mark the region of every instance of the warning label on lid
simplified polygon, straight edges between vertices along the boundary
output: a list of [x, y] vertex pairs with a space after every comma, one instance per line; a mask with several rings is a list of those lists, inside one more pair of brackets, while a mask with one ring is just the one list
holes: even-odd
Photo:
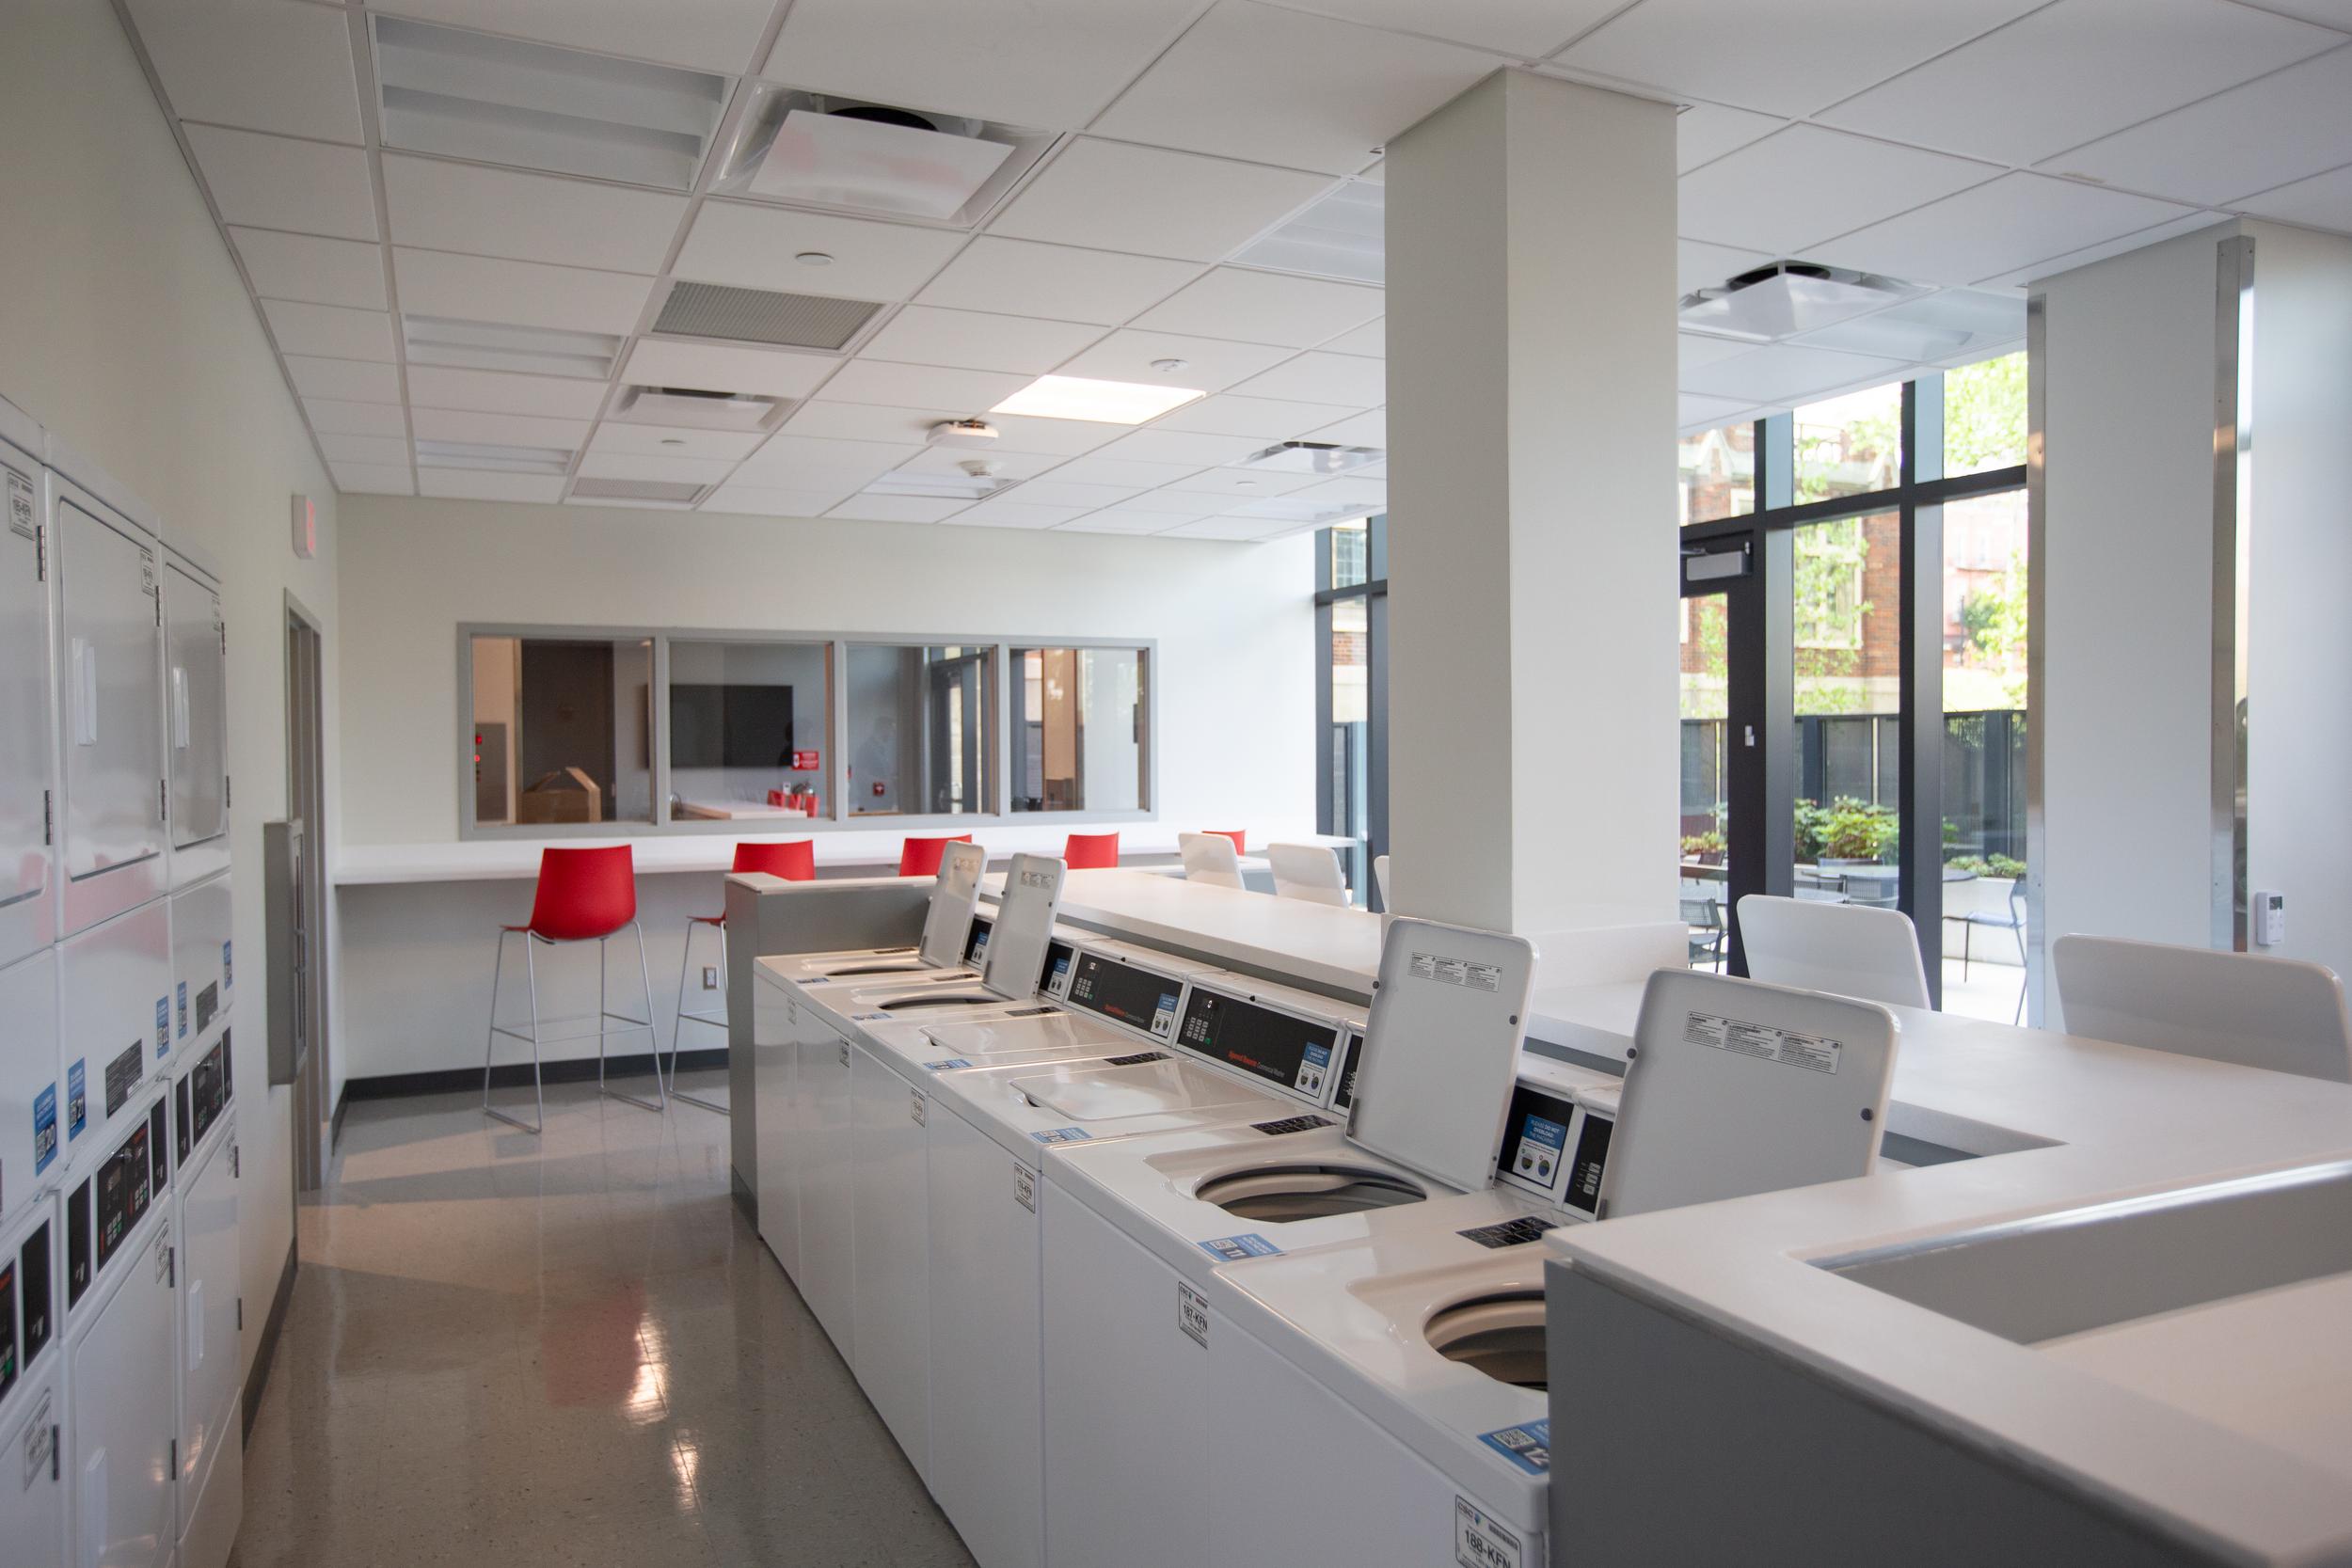
[[1840, 1041], [1716, 1015], [1692, 1012], [1687, 1015], [1684, 1042], [1830, 1074], [1836, 1073], [1843, 1050]]
[[1455, 987], [1493, 993], [1500, 991], [1501, 970], [1497, 967], [1438, 955], [1416, 952], [1410, 955], [1408, 973], [1410, 977]]

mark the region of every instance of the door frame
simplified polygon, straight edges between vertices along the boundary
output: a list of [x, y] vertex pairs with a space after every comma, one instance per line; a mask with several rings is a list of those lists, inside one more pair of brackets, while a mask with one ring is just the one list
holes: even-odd
[[325, 629], [321, 619], [289, 591], [285, 594], [286, 816], [303, 823], [304, 848], [299, 860], [300, 938], [304, 953], [299, 999], [303, 1031], [294, 1084], [294, 1188], [297, 1195], [323, 1187], [333, 1149], [337, 1108], [329, 1097], [331, 1041], [328, 966], [330, 909], [326, 870], [326, 793], [324, 723]]

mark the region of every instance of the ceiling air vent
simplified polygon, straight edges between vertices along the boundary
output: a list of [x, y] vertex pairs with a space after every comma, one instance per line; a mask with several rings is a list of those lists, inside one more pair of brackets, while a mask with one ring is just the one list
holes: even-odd
[[603, 500], [691, 505], [708, 486], [687, 482], [581, 477], [573, 482], [569, 499], [579, 500]]
[[1772, 341], [1820, 328], [1924, 293], [1922, 287], [1870, 274], [1804, 262], [1777, 261], [1739, 274], [1719, 287], [1704, 288], [1681, 298], [1678, 317], [1683, 327], [1756, 341]]
[[618, 421], [671, 427], [751, 432], [770, 428], [791, 405], [787, 400], [777, 397], [689, 388], [633, 386], [625, 388], [612, 419]]
[[759, 86], [713, 187], [720, 193], [865, 214], [938, 221], [967, 227], [977, 224], [1057, 138], [1050, 133], [953, 115], [776, 86]]
[[1289, 440], [1273, 445], [1231, 466], [1237, 467], [1266, 469], [1279, 472], [1327, 475], [1337, 475], [1381, 460], [1387, 453], [1381, 449], [1307, 440]]
[[683, 281], [675, 284], [653, 327], [654, 333], [838, 352], [857, 335], [882, 307], [876, 303]]
[[609, 334], [480, 323], [405, 314], [402, 319], [407, 356], [410, 363], [516, 372], [601, 380], [611, 373], [622, 339]]
[[1273, 270], [1375, 284], [1385, 282], [1384, 187], [1369, 181], [1343, 184], [1232, 259], [1236, 263]]

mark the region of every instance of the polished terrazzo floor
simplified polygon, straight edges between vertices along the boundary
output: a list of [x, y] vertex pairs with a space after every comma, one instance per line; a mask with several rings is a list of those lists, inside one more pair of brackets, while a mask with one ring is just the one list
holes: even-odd
[[[660, 1116], [605, 1099], [590, 1085], [550, 1089], [543, 1140], [485, 1121], [470, 1096], [362, 1102], [350, 1110], [330, 1185], [299, 1211], [302, 1269], [247, 1454], [245, 1521], [232, 1568], [341, 1568], [360, 1564], [628, 1565], [930, 1565], [971, 1562], [829, 1341], [728, 1196], [725, 1118], [684, 1104]], [[687, 1075], [688, 1088], [723, 1096], [723, 1074]]]

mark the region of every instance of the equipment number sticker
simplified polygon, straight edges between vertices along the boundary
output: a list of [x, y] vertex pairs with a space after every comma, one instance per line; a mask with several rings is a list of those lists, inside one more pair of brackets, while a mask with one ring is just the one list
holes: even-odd
[[1454, 1504], [1456, 1561], [1460, 1568], [1525, 1568], [1522, 1544], [1518, 1536], [1457, 1494]]
[[1181, 1331], [1205, 1350], [1208, 1346], [1209, 1320], [1208, 1306], [1205, 1297], [1181, 1279], [1177, 1285], [1177, 1323]]
[[925, 1125], [927, 1121], [927, 1098], [920, 1089], [910, 1090], [910, 1114], [912, 1121], [918, 1125]]
[[1016, 1201], [1034, 1214], [1037, 1208], [1035, 1185], [1036, 1174], [1025, 1164], [1016, 1161], [1013, 1166], [1013, 1189]]

